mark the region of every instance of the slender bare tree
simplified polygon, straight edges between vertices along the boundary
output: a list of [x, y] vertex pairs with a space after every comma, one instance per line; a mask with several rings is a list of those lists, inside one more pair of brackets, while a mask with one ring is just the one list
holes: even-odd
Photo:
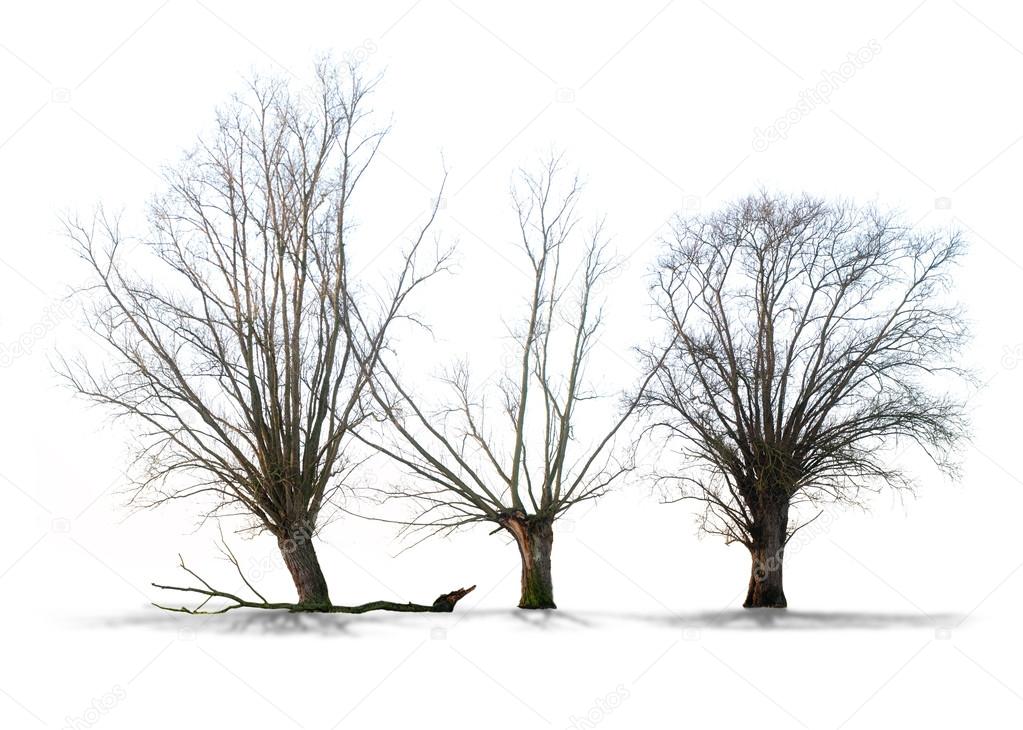
[[[587, 403], [599, 397], [586, 384], [586, 373], [603, 319], [597, 288], [613, 270], [601, 224], [586, 236], [579, 230], [576, 208], [580, 192], [579, 180], [566, 177], [559, 157], [550, 157], [536, 175], [523, 171], [513, 193], [521, 246], [531, 271], [524, 322], [510, 334], [515, 348], [513, 361], [488, 393], [472, 384], [467, 364], [459, 364], [442, 378], [451, 396], [441, 408], [430, 411], [401, 381], [391, 363], [380, 361], [370, 388], [389, 427], [382, 438], [368, 430], [356, 429], [360, 437], [404, 466], [416, 482], [387, 491], [387, 497], [411, 497], [420, 509], [406, 527], [412, 531], [445, 532], [476, 522], [492, 522], [516, 541], [521, 556], [521, 608], [556, 608], [550, 570], [555, 521], [575, 504], [595, 498], [632, 466], [614, 447], [615, 437], [636, 405], [631, 401], [588, 441], [583, 435], [594, 430], [584, 421]], [[580, 261], [572, 261], [567, 248], [580, 236], [585, 247]]]
[[683, 497], [703, 502], [702, 528], [748, 547], [753, 563], [745, 607], [785, 607], [781, 567], [786, 543], [803, 524], [793, 507], [830, 500], [855, 501], [863, 489], [912, 486], [913, 481], [890, 460], [885, 447], [901, 440], [917, 445], [943, 470], [955, 472], [955, 448], [966, 432], [963, 404], [936, 386], [945, 374], [951, 383], [970, 376], [954, 360], [967, 335], [960, 307], [946, 300], [952, 268], [964, 249], [959, 233], [916, 232], [890, 213], [842, 202], [832, 203], [806, 196], [791, 198], [761, 192], [704, 217], [678, 220], [656, 273], [655, 297], [674, 344], [642, 400], [642, 410], [695, 467], [675, 476]]
[[389, 326], [404, 315], [405, 300], [420, 284], [445, 266], [446, 254], [438, 251], [427, 267], [416, 263], [437, 211], [435, 206], [405, 252], [404, 263], [378, 295], [351, 275], [352, 200], [387, 131], [373, 124], [368, 103], [376, 81], [366, 81], [355, 67], [318, 64], [314, 90], [298, 93], [281, 79], [257, 79], [217, 115], [214, 132], [201, 139], [180, 165], [167, 171], [167, 190], [150, 206], [148, 239], [133, 248], [116, 221], [100, 211], [91, 222], [65, 221], [68, 232], [96, 281], [86, 290], [88, 327], [105, 345], [110, 357], [98, 363], [81, 356], [62, 360], [61, 371], [76, 391], [139, 426], [139, 473], [131, 500], [145, 507], [208, 495], [206, 517], [238, 513], [249, 519], [248, 529], [274, 535], [298, 593], [298, 605], [248, 602], [210, 587], [177, 589], [262, 607], [335, 610], [312, 541], [332, 500], [360, 461], [349, 451], [349, 432], [365, 415], [359, 400], [386, 341]]

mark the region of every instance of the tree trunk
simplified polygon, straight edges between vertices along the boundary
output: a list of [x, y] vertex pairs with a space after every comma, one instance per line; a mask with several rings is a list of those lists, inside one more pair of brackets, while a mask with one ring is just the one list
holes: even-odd
[[320, 567], [309, 530], [302, 528], [288, 530], [284, 536], [278, 536], [278, 543], [285, 563], [291, 575], [297, 591], [299, 605], [313, 607], [331, 605], [327, 584]]
[[501, 523], [514, 536], [519, 548], [522, 566], [521, 579], [521, 595], [518, 607], [524, 609], [555, 609], [551, 571], [551, 555], [553, 540], [553, 524], [551, 518], [543, 517], [517, 515], [508, 518]]
[[788, 504], [772, 505], [762, 511], [756, 518], [756, 532], [750, 549], [752, 560], [751, 575], [746, 599], [743, 605], [746, 608], [785, 608], [787, 604], [783, 588], [783, 558], [787, 527]]

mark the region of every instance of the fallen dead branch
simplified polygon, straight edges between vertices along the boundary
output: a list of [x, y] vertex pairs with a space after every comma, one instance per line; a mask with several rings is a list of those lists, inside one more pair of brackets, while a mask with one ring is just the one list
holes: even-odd
[[[389, 601], [374, 601], [353, 606], [344, 606], [328, 604], [269, 602], [252, 586], [242, 573], [233, 554], [228, 553], [229, 559], [236, 567], [244, 583], [260, 600], [248, 600], [232, 593], [216, 589], [200, 576], [188, 567], [179, 555], [180, 567], [203, 586], [177, 586], [152, 583], [154, 587], [164, 590], [190, 593], [205, 597], [199, 605], [193, 608], [184, 606], [176, 607], [153, 603], [158, 608], [169, 611], [200, 615], [222, 614], [237, 608], [245, 608], [302, 612], [359, 614], [374, 611], [415, 612], [452, 612], [457, 602], [475, 589], [475, 585], [440, 595], [432, 604], [401, 603]], [[216, 609], [204, 610], [205, 606], [215, 598], [231, 601], [226, 605]]]

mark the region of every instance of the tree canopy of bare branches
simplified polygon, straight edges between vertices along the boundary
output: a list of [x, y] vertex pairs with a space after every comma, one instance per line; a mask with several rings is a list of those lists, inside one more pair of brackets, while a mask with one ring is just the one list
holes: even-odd
[[[388, 495], [413, 498], [421, 510], [407, 528], [441, 533], [475, 522], [492, 522], [512, 536], [519, 548], [522, 565], [520, 608], [555, 608], [550, 565], [554, 521], [573, 505], [595, 498], [632, 465], [614, 450], [615, 437], [635, 406], [631, 402], [590, 442], [579, 437], [587, 403], [598, 396], [586, 386], [586, 376], [603, 318], [597, 288], [614, 269], [600, 224], [587, 234], [579, 229], [578, 203], [581, 187], [577, 179], [567, 177], [559, 157], [550, 157], [534, 175], [523, 170], [512, 191], [517, 215], [519, 242], [529, 266], [525, 318], [510, 334], [516, 351], [504, 374], [489, 391], [472, 383], [468, 366], [460, 363], [443, 378], [451, 397], [438, 410], [429, 409], [412, 393], [385, 357], [375, 371], [371, 390], [389, 427], [384, 438], [366, 440], [401, 464], [415, 480], [412, 487], [399, 487]], [[580, 237], [583, 243], [581, 259], [575, 261], [569, 248]]]
[[133, 240], [121, 231], [118, 220], [100, 211], [90, 223], [67, 219], [66, 228], [95, 281], [86, 291], [88, 327], [105, 345], [109, 357], [98, 363], [83, 357], [63, 359], [61, 370], [76, 391], [138, 425], [140, 472], [133, 497], [145, 506], [209, 494], [212, 514], [247, 515], [253, 527], [276, 537], [304, 609], [330, 606], [329, 592], [312, 543], [325, 509], [358, 462], [347, 450], [349, 432], [364, 416], [359, 399], [386, 343], [388, 327], [403, 315], [409, 293], [444, 265], [443, 254], [419, 265], [421, 247], [436, 214], [436, 206], [409, 245], [398, 270], [374, 292], [368, 282], [354, 280], [350, 262], [355, 195], [388, 130], [375, 125], [368, 105], [376, 81], [364, 78], [356, 68], [319, 64], [314, 86], [303, 94], [281, 79], [258, 79], [217, 114], [215, 126], [175, 168], [167, 170], [167, 188], [150, 206], [148, 236], [132, 250]]
[[854, 501], [862, 489], [911, 486], [913, 480], [886, 457], [885, 446], [901, 440], [920, 446], [939, 467], [954, 473], [956, 448], [966, 432], [963, 403], [940, 388], [943, 374], [951, 382], [970, 377], [955, 359], [967, 335], [961, 308], [946, 299], [952, 271], [964, 248], [959, 233], [918, 232], [878, 209], [802, 196], [790, 198], [764, 192], [738, 201], [708, 216], [678, 220], [656, 270], [655, 299], [674, 344], [640, 403], [653, 425], [696, 466], [673, 476], [681, 486], [683, 497], [704, 502], [703, 529], [749, 548], [753, 563], [746, 607], [786, 606], [781, 569], [785, 544], [800, 526], [789, 506], [827, 500]]

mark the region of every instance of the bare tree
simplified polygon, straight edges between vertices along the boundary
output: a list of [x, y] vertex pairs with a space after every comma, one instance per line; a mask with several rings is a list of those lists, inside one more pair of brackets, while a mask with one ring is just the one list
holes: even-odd
[[513, 194], [521, 245], [531, 270], [524, 322], [511, 335], [517, 354], [491, 392], [476, 392], [466, 363], [456, 366], [442, 379], [452, 397], [440, 408], [432, 412], [408, 391], [389, 362], [380, 361], [370, 388], [390, 428], [382, 440], [361, 429], [360, 436], [405, 467], [416, 480], [412, 486], [396, 487], [387, 496], [412, 498], [421, 509], [406, 529], [434, 534], [478, 522], [490, 522], [509, 534], [518, 545], [522, 567], [520, 608], [555, 608], [551, 572], [554, 522], [572, 506], [600, 495], [613, 481], [631, 467], [630, 461], [615, 455], [614, 438], [636, 405], [631, 402], [588, 443], [581, 436], [590, 430], [584, 406], [599, 396], [586, 386], [586, 373], [603, 319], [597, 288], [613, 270], [600, 224], [583, 240], [585, 250], [580, 262], [571, 262], [565, 250], [579, 234], [576, 207], [580, 191], [578, 179], [566, 179], [559, 157], [551, 157], [534, 176], [523, 171]]
[[702, 528], [748, 547], [753, 563], [745, 607], [785, 607], [781, 567], [786, 543], [802, 525], [793, 507], [830, 500], [855, 502], [863, 489], [912, 486], [911, 478], [891, 462], [884, 447], [901, 440], [917, 445], [943, 470], [955, 472], [954, 452], [966, 429], [962, 403], [933, 386], [935, 376], [969, 377], [953, 360], [967, 336], [960, 307], [945, 300], [952, 267], [964, 249], [959, 233], [916, 232], [887, 212], [807, 197], [790, 198], [763, 193], [740, 200], [709, 216], [678, 221], [658, 268], [654, 292], [674, 344], [641, 402], [654, 424], [695, 466], [691, 473], [674, 474], [684, 497], [704, 502]]
[[[134, 250], [116, 221], [100, 211], [91, 222], [66, 221], [67, 230], [96, 282], [88, 289], [88, 326], [106, 346], [111, 361], [62, 360], [62, 372], [75, 390], [139, 426], [139, 476], [131, 500], [146, 507], [208, 494], [211, 507], [205, 516], [239, 514], [248, 518], [250, 530], [269, 532], [277, 541], [296, 588], [300, 610], [334, 610], [313, 543], [325, 511], [360, 461], [350, 453], [348, 434], [365, 416], [359, 401], [394, 321], [402, 318], [407, 297], [446, 263], [442, 252], [424, 268], [416, 262], [437, 210], [435, 206], [405, 252], [404, 264], [378, 295], [352, 275], [349, 252], [353, 236], [353, 198], [387, 131], [372, 124], [368, 102], [376, 81], [366, 81], [354, 67], [340, 68], [328, 62], [318, 65], [314, 90], [301, 94], [280, 79], [258, 80], [217, 115], [216, 126], [167, 177], [167, 190], [150, 206], [150, 236]], [[202, 582], [203, 587], [182, 590], [241, 601]]]

